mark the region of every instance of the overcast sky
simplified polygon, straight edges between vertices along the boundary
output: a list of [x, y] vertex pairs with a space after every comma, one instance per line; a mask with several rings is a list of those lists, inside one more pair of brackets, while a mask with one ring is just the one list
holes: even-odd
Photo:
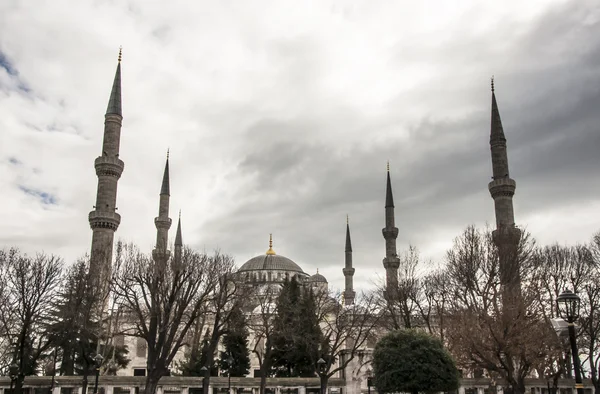
[[97, 182], [93, 162], [101, 152], [104, 116], [115, 71], [119, 46], [123, 46], [122, 78], [123, 122], [120, 157], [126, 165], [118, 186], [117, 207], [123, 219], [115, 238], [131, 241], [150, 251], [156, 238], [153, 218], [158, 214], [158, 197], [167, 148], [171, 151], [171, 213], [174, 223], [181, 208], [184, 243], [209, 251], [218, 248], [233, 255], [239, 265], [267, 250], [269, 233], [273, 233], [275, 251], [297, 262], [307, 273], [323, 272], [333, 287], [342, 287], [346, 213], [350, 216], [357, 290], [382, 277], [386, 161], [390, 160], [400, 252], [413, 243], [425, 258], [440, 262], [455, 237], [468, 225], [494, 223], [493, 202], [486, 187], [491, 175], [489, 144], [491, 75], [495, 75], [497, 97], [508, 143], [511, 177], [516, 180], [515, 219], [543, 244], [587, 242], [600, 226], [600, 3], [596, 0], [550, 1], [217, 1], [106, 1], [92, 0], [37, 2], [7, 0], [0, 2], [0, 247], [18, 246], [25, 252], [43, 251], [62, 255], [68, 263], [89, 251], [91, 236], [87, 216], [95, 201]]

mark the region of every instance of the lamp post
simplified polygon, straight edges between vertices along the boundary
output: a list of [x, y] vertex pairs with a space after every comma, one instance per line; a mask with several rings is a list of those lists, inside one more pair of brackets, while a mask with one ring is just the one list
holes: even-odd
[[371, 394], [372, 378], [372, 373], [371, 369], [367, 369], [366, 374], [367, 378], [367, 382], [368, 394]]
[[95, 377], [94, 394], [97, 394], [98, 390], [98, 383], [100, 368], [102, 364], [103, 358], [100, 354], [98, 354], [94, 357], [95, 369]]
[[12, 363], [9, 367], [10, 385], [10, 394], [13, 394], [13, 387], [15, 382], [18, 377], [19, 373], [19, 368], [17, 364], [16, 363]]
[[200, 370], [202, 374], [203, 377], [202, 382], [203, 394], [207, 394], [206, 381], [206, 377], [208, 370], [209, 369], [205, 366], [203, 366]]
[[559, 317], [566, 321], [568, 324], [568, 330], [572, 356], [575, 375], [577, 394], [584, 394], [581, 373], [581, 366], [578, 354], [574, 322], [578, 319], [580, 307], [580, 297], [569, 290], [565, 290], [556, 299], [557, 308]]
[[231, 374], [233, 361], [234, 361], [231, 355], [229, 355], [226, 361], [227, 361], [228, 369], [228, 393], [232, 392], [231, 391]]
[[323, 383], [324, 379], [324, 374], [326, 366], [326, 362], [323, 358], [319, 358], [317, 362], [318, 372], [320, 379], [320, 394], [325, 394], [326, 388], [325, 388]]
[[50, 393], [48, 394], [52, 394], [54, 387], [55, 382], [56, 366], [57, 353], [57, 349], [55, 347], [53, 354], [52, 374], [51, 384], [50, 387]]

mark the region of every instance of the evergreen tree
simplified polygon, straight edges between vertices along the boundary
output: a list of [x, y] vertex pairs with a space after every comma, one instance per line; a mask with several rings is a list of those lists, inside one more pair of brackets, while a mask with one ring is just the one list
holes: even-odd
[[390, 332], [378, 341], [375, 347], [373, 355], [373, 366], [375, 377], [375, 385], [379, 393], [395, 393], [402, 392], [415, 394], [445, 392], [456, 390], [459, 386], [459, 373], [452, 358], [439, 340], [425, 333], [412, 330], [400, 330]]
[[316, 372], [315, 366], [322, 353], [328, 353], [323, 349], [319, 349], [329, 344], [324, 343], [321, 329], [319, 325], [315, 297], [312, 289], [305, 291], [298, 306], [300, 319], [297, 326], [298, 333], [298, 337], [295, 342], [297, 355], [296, 364], [296, 368], [297, 376], [306, 377], [314, 377]]
[[[227, 371], [229, 376], [240, 377], [246, 376], [249, 372], [250, 368], [250, 361], [248, 345], [248, 332], [246, 319], [242, 311], [239, 306], [231, 311], [227, 333], [223, 339], [223, 344], [226, 350], [221, 353], [221, 369]], [[230, 357], [232, 361], [230, 366], [228, 361]]]
[[[196, 376], [203, 377], [207, 374], [201, 370], [206, 366], [209, 359], [213, 359], [209, 355], [210, 348], [209, 344], [211, 336], [211, 331], [207, 329], [202, 341], [202, 346], [199, 353], [193, 354], [188, 354], [183, 362], [178, 363], [178, 367], [181, 371], [181, 376]], [[216, 363], [213, 363], [210, 367], [208, 376], [218, 376], [218, 371]]]
[[273, 342], [272, 365], [276, 376], [286, 377], [315, 376], [315, 368], [322, 336], [316, 313], [316, 305], [313, 293], [309, 291], [303, 291], [296, 279], [294, 278], [289, 281], [285, 281], [277, 299], [277, 311], [273, 327]]
[[[55, 306], [52, 316], [52, 322], [48, 327], [49, 337], [53, 347], [58, 350], [60, 365], [59, 374], [64, 375], [86, 375], [93, 372], [95, 365], [93, 358], [97, 350], [101, 332], [100, 316], [97, 314], [100, 301], [94, 288], [90, 287], [88, 261], [79, 259], [68, 271], [64, 279], [64, 285], [54, 305]], [[126, 367], [129, 361], [126, 356], [128, 352], [124, 346], [118, 347], [107, 345], [101, 345], [101, 351], [109, 374], [119, 369]]]
[[95, 298], [92, 292], [87, 279], [88, 265], [86, 261], [79, 259], [69, 270], [64, 280], [64, 286], [56, 302], [53, 317], [53, 321], [48, 330], [53, 345], [60, 350], [60, 375], [86, 374], [93, 366], [93, 354], [96, 350], [94, 345], [97, 341], [100, 329], [99, 320], [93, 313], [97, 309], [94, 304]]

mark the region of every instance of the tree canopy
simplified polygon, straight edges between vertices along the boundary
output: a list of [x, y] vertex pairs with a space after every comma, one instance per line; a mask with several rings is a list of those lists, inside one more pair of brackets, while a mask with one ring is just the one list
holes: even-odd
[[380, 339], [376, 344], [373, 355], [373, 362], [374, 382], [379, 393], [407, 392], [414, 393], [430, 393], [454, 390], [459, 387], [459, 373], [453, 360], [440, 341], [425, 333], [412, 330], [397, 330], [389, 333]]

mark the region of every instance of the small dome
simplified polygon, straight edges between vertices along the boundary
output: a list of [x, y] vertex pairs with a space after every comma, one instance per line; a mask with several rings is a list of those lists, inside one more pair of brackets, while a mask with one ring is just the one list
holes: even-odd
[[315, 282], [324, 283], [328, 283], [325, 277], [317, 272], [315, 275], [310, 276], [307, 280], [307, 282]]

